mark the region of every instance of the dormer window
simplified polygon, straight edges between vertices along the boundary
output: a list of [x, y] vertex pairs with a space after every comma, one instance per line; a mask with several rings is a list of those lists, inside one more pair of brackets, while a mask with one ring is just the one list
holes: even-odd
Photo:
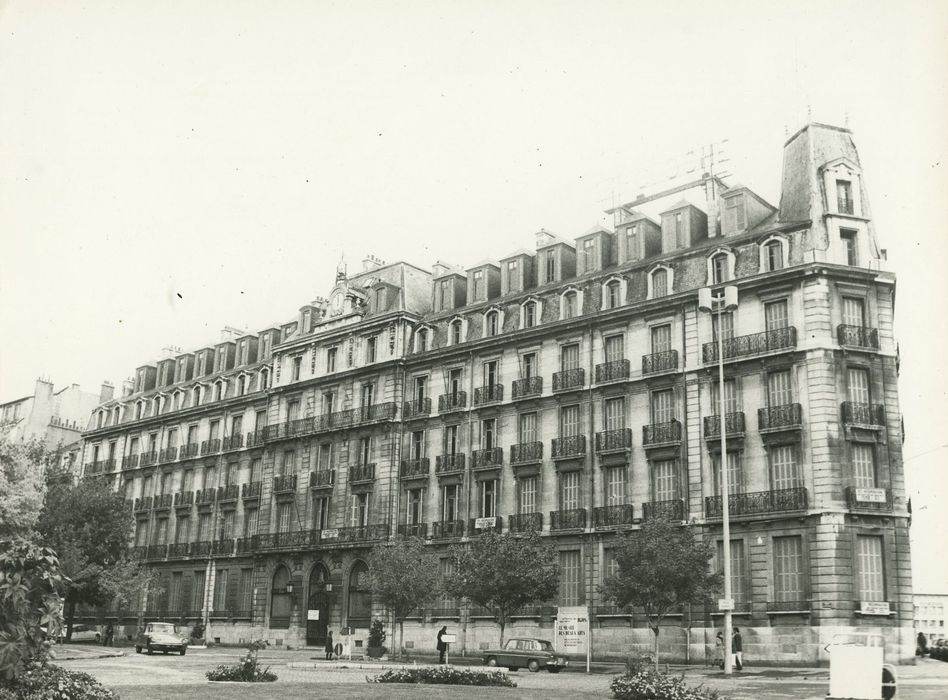
[[428, 348], [428, 329], [423, 327], [416, 330], [415, 341], [415, 352], [425, 352]]
[[164, 397], [159, 395], [153, 399], [152, 404], [152, 415], [159, 415], [161, 412]]
[[684, 247], [684, 238], [683, 217], [681, 211], [675, 214], [674, 224], [675, 228], [675, 233], [676, 247], [680, 248]]
[[472, 301], [477, 301], [481, 299], [483, 286], [483, 270], [478, 270], [473, 272], [472, 281], [472, 294], [473, 298]]
[[734, 279], [735, 256], [731, 251], [724, 249], [719, 249], [710, 255], [708, 259], [708, 285], [715, 285], [722, 284]]
[[183, 407], [184, 397], [184, 393], [180, 391], [176, 391], [173, 395], [173, 402], [174, 410], [179, 410]]
[[490, 310], [485, 315], [485, 336], [494, 336], [499, 333], [500, 323], [499, 312], [496, 310]]
[[614, 278], [608, 281], [603, 285], [602, 306], [602, 310], [615, 309], [622, 305], [623, 289], [624, 285], [622, 280]]
[[522, 305], [522, 328], [531, 328], [536, 325], [537, 317], [537, 306], [536, 302], [531, 300], [526, 302]]
[[858, 232], [854, 230], [840, 229], [840, 238], [844, 246], [846, 264], [850, 266], [858, 266], [859, 262], [857, 239]]
[[144, 416], [144, 402], [140, 401], [136, 403], [136, 419], [142, 419]]
[[555, 251], [552, 249], [548, 249], [544, 255], [544, 264], [543, 268], [544, 272], [544, 283], [550, 283], [556, 281], [556, 262]]
[[595, 264], [595, 249], [596, 241], [591, 238], [583, 241], [583, 252], [584, 260], [583, 271], [588, 272], [598, 268]]
[[225, 394], [224, 383], [223, 381], [217, 381], [214, 385], [214, 390], [213, 401], [219, 401], [223, 399]]
[[726, 227], [728, 231], [738, 231], [743, 230], [746, 226], [746, 217], [744, 195], [741, 194], [728, 198], [725, 203], [725, 207]]
[[449, 345], [456, 345], [462, 343], [465, 337], [464, 328], [464, 322], [462, 318], [457, 318], [452, 320], [449, 327]]
[[270, 372], [268, 368], [264, 368], [258, 376], [258, 390], [262, 391], [267, 389], [269, 386]]
[[773, 236], [765, 241], [761, 246], [760, 251], [760, 268], [761, 272], [770, 272], [782, 269], [788, 265], [787, 256], [787, 243], [784, 238], [777, 236]]
[[560, 319], [565, 320], [573, 318], [580, 315], [582, 307], [582, 293], [574, 288], [570, 287], [560, 295]]
[[673, 270], [667, 266], [663, 265], [655, 268], [647, 275], [647, 298], [651, 299], [665, 297], [673, 291]]
[[626, 229], [626, 256], [627, 260], [632, 260], [637, 259], [637, 252], [638, 250], [637, 241], [639, 233], [639, 224], [637, 223], [630, 226]]
[[112, 412], [112, 424], [117, 425], [121, 422], [121, 406], [115, 406]]
[[851, 181], [845, 180], [836, 180], [837, 202], [837, 209], [838, 213], [852, 215], [854, 214], [854, 207]]
[[247, 379], [246, 375], [240, 375], [237, 379], [237, 383], [236, 388], [238, 396], [242, 396], [246, 393], [247, 383]]

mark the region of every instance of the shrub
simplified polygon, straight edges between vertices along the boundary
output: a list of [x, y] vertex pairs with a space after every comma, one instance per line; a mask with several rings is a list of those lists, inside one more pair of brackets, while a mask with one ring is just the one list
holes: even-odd
[[504, 671], [462, 669], [446, 666], [428, 667], [408, 668], [386, 671], [373, 677], [366, 677], [367, 682], [374, 683], [399, 683], [436, 684], [477, 686], [518, 687]]
[[691, 687], [685, 684], [683, 677], [675, 677], [648, 670], [635, 673], [628, 673], [615, 677], [609, 686], [616, 700], [727, 700], [727, 698], [718, 694], [717, 691], [705, 689], [701, 686]]
[[0, 688], [0, 700], [118, 700], [118, 695], [113, 691], [102, 686], [95, 678], [83, 672], [71, 671], [49, 664], [32, 664], [15, 680], [9, 681]]
[[371, 623], [370, 630], [367, 642], [369, 647], [383, 647], [386, 638], [386, 634], [384, 630], [383, 624], [379, 619], [375, 618]]
[[237, 665], [229, 666], [221, 665], [205, 673], [208, 680], [215, 681], [260, 682], [272, 682], [277, 680], [276, 674], [270, 671], [270, 666], [261, 669], [257, 656], [259, 651], [267, 646], [267, 642], [263, 640], [255, 640], [248, 645], [248, 652], [240, 660]]

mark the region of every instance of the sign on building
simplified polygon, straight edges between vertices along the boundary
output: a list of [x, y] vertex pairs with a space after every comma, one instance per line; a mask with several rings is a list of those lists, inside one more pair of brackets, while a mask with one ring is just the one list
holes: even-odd
[[585, 654], [588, 647], [589, 621], [588, 610], [586, 606], [558, 607], [556, 626], [556, 649], [568, 654]]

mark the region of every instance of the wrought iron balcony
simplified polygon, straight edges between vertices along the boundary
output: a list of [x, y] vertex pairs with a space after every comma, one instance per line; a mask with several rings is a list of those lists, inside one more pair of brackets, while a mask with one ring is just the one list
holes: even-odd
[[463, 390], [457, 392], [439, 396], [439, 412], [444, 413], [462, 410], [466, 407], [467, 395]]
[[596, 383], [603, 383], [628, 379], [630, 376], [630, 362], [627, 358], [619, 360], [607, 362], [596, 365], [595, 370]]
[[527, 464], [542, 461], [543, 457], [543, 442], [529, 442], [511, 445], [510, 464]]
[[508, 525], [510, 532], [529, 532], [533, 531], [538, 532], [542, 530], [543, 519], [541, 511], [536, 513], [517, 514], [509, 516]]
[[194, 491], [185, 491], [183, 492], [174, 493], [174, 507], [188, 508], [194, 504]]
[[222, 447], [223, 451], [231, 451], [239, 449], [243, 446], [243, 434], [238, 433], [224, 438], [222, 442]]
[[315, 490], [324, 489], [330, 489], [334, 486], [335, 480], [335, 469], [320, 469], [309, 473], [309, 484], [310, 488]]
[[480, 449], [472, 451], [472, 469], [489, 468], [501, 467], [503, 463], [503, 449], [499, 447], [494, 447], [490, 448]]
[[254, 431], [247, 432], [245, 438], [245, 444], [247, 448], [260, 447], [265, 443], [265, 430], [261, 428]]
[[619, 429], [596, 432], [596, 452], [607, 452], [624, 450], [632, 447], [632, 432], [631, 428], [621, 428]]
[[361, 423], [392, 420], [395, 418], [397, 411], [397, 406], [395, 402], [384, 402], [382, 403], [359, 407], [356, 420]]
[[632, 504], [621, 504], [617, 505], [600, 506], [593, 509], [593, 526], [597, 528], [603, 528], [616, 527], [626, 525], [631, 525], [633, 520], [633, 508]]
[[191, 443], [182, 445], [179, 451], [179, 457], [182, 459], [192, 458], [198, 456], [200, 451], [200, 445], [197, 443]]
[[144, 452], [140, 455], [139, 462], [139, 466], [143, 467], [150, 466], [156, 464], [157, 460], [157, 452], [154, 450], [148, 452]]
[[220, 453], [221, 442], [220, 438], [216, 438], [207, 440], [201, 442], [201, 456], [215, 454]]
[[427, 523], [403, 523], [398, 525], [397, 530], [397, 535], [404, 537], [419, 537], [424, 538], [427, 533]]
[[285, 437], [290, 438], [309, 435], [315, 432], [315, 417], [305, 417], [287, 421], [285, 424], [284, 433]]
[[[797, 340], [796, 328], [792, 326], [741, 336], [723, 339], [723, 352], [725, 360], [729, 359], [752, 356], [770, 352], [795, 348]], [[713, 363], [718, 361], [718, 341], [703, 343], [702, 352], [704, 363]]]
[[389, 534], [389, 526], [385, 524], [379, 524], [377, 525], [351, 526], [338, 529], [338, 540], [343, 542], [385, 540]]
[[[85, 465], [84, 474], [88, 476], [94, 475], [106, 471], [106, 460], [98, 460]], [[111, 469], [107, 470], [111, 472]], [[114, 467], [114, 459], [113, 462]]]
[[681, 439], [681, 423], [676, 420], [666, 422], [647, 425], [643, 426], [643, 446], [650, 447], [669, 444], [680, 443]]
[[463, 536], [465, 520], [451, 520], [449, 521], [440, 521], [432, 523], [432, 538], [436, 539], [447, 538], [455, 538]]
[[174, 494], [168, 493], [166, 494], [162, 494], [154, 496], [153, 507], [156, 510], [163, 510], [171, 508], [174, 503]]
[[295, 492], [297, 487], [297, 474], [288, 474], [273, 477], [272, 489], [274, 494], [289, 493]]
[[846, 425], [863, 425], [875, 427], [884, 427], [885, 423], [885, 415], [884, 406], [879, 404], [869, 404], [846, 401], [842, 403], [842, 411], [843, 423]]
[[552, 457], [554, 460], [580, 457], [586, 454], [586, 435], [574, 435], [565, 437], [555, 438], [552, 441]]
[[195, 491], [195, 503], [199, 505], [206, 504], [211, 504], [215, 502], [217, 493], [217, 488], [205, 488]]
[[866, 510], [888, 512], [893, 510], [893, 497], [891, 489], [875, 488], [863, 488], [851, 486], [846, 488], [846, 498], [849, 509]]
[[585, 372], [583, 368], [575, 368], [553, 373], [553, 392], [581, 389], [585, 384]]
[[403, 402], [403, 418], [410, 419], [423, 416], [428, 416], [431, 411], [431, 399], [427, 397], [413, 401]]
[[160, 463], [172, 462], [176, 460], [178, 455], [178, 447], [168, 447], [160, 450], [158, 459]]
[[262, 492], [262, 482], [256, 481], [242, 484], [241, 491], [242, 498], [246, 500], [255, 499], [259, 498]]
[[[808, 506], [808, 496], [806, 488], [799, 487], [785, 489], [737, 494], [730, 494], [728, 498], [729, 514], [734, 516], [806, 510]], [[707, 496], [705, 500], [705, 514], [707, 518], [719, 518], [723, 516], [722, 496]]]
[[142, 560], [147, 557], [147, 546], [136, 546], [132, 548], [132, 556], [137, 559]]
[[839, 344], [849, 346], [874, 349], [879, 349], [878, 329], [859, 326], [841, 324], [837, 326], [837, 335]]
[[784, 430], [802, 429], [802, 406], [798, 403], [794, 403], [758, 409], [758, 428], [760, 432], [774, 432]]
[[584, 508], [574, 508], [576, 509], [559, 510], [550, 512], [550, 529], [554, 531], [576, 529], [585, 529], [587, 520], [587, 510]]
[[253, 537], [243, 537], [237, 539], [236, 553], [241, 554], [252, 553], [254, 549]]
[[128, 455], [122, 458], [122, 469], [132, 469], [137, 467], [139, 462], [139, 455]]
[[205, 557], [210, 556], [212, 545], [211, 541], [206, 541], [190, 542], [189, 555], [191, 557]]
[[504, 395], [504, 389], [502, 384], [493, 384], [486, 386], [475, 388], [474, 393], [474, 406], [503, 401]]
[[463, 471], [465, 464], [465, 456], [462, 452], [455, 454], [441, 455], [436, 457], [436, 474], [443, 474]]
[[230, 484], [230, 485], [218, 487], [217, 502], [225, 502], [236, 501], [240, 495], [240, 486], [237, 484]]
[[[727, 436], [742, 436], [745, 431], [744, 412], [730, 412], [725, 415], [725, 427]], [[720, 438], [720, 415], [705, 416], [703, 420], [704, 437], [706, 440]]]
[[350, 466], [348, 474], [348, 479], [350, 484], [367, 483], [375, 480], [375, 463], [366, 463], [364, 464], [358, 464]]
[[538, 376], [514, 380], [512, 383], [512, 399], [516, 399], [539, 396], [542, 392], [543, 382], [543, 378]]
[[149, 511], [152, 509], [152, 505], [153, 501], [152, 497], [144, 497], [135, 499], [134, 509], [136, 512], [145, 511]]
[[260, 551], [291, 548], [301, 548], [314, 546], [320, 544], [321, 531], [316, 529], [287, 532], [266, 533], [253, 536], [251, 545], [254, 551]]
[[[503, 520], [501, 516], [492, 516], [481, 518], [470, 518], [468, 524], [468, 532], [469, 536], [475, 536], [478, 534], [489, 531], [500, 533], [503, 527]], [[485, 526], [486, 521], [493, 521], [493, 526]], [[481, 527], [478, 527], [478, 521], [481, 521]]]
[[648, 374], [677, 370], [678, 366], [678, 350], [669, 350], [642, 356], [642, 374]]
[[212, 545], [212, 555], [217, 556], [233, 556], [235, 549], [235, 539], [230, 538], [228, 539], [219, 539], [214, 541]]
[[189, 543], [174, 543], [169, 545], [167, 554], [168, 558], [184, 558], [188, 556], [189, 552]]
[[145, 558], [152, 560], [163, 559], [167, 556], [167, 544], [154, 544], [147, 546]]
[[684, 519], [684, 502], [680, 499], [671, 499], [673, 500], [656, 501], [643, 503], [643, 518], [646, 520], [661, 518], [673, 521], [680, 521]]
[[402, 479], [412, 479], [427, 478], [430, 473], [430, 459], [426, 457], [406, 460], [401, 460], [399, 474]]

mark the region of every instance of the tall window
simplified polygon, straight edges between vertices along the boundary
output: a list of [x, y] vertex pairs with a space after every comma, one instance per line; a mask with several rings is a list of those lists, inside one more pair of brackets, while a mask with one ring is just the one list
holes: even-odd
[[[317, 455], [317, 470], [324, 471], [331, 469], [333, 464], [332, 459], [332, 443], [323, 443], [318, 446]], [[259, 462], [259, 460], [254, 460], [255, 462]]]
[[775, 601], [779, 603], [805, 601], [807, 596], [805, 586], [802, 538], [798, 536], [787, 536], [783, 537], [774, 537], [773, 542], [774, 570], [774, 593]]
[[[727, 461], [728, 493], [730, 495], [743, 494], [742, 452], [727, 452]], [[712, 454], [712, 460], [714, 473], [715, 495], [720, 495], [723, 491], [723, 482], [721, 470], [721, 459], [720, 454]]]
[[491, 387], [498, 385], [498, 361], [492, 360], [483, 363], [482, 367], [483, 375], [483, 380], [484, 386]]
[[492, 517], [496, 516], [497, 510], [498, 481], [499, 480], [493, 479], [479, 482], [479, 505], [480, 517]]
[[523, 316], [523, 328], [533, 328], [536, 324], [536, 302], [530, 301], [523, 304], [522, 308]]
[[605, 294], [606, 298], [605, 309], [613, 309], [619, 307], [621, 304], [621, 287], [620, 282], [616, 280], [611, 280], [605, 287]]
[[326, 373], [332, 373], [336, 371], [337, 348], [331, 347], [326, 350]]
[[653, 462], [653, 479], [654, 501], [667, 501], [677, 499], [679, 495], [678, 480], [678, 467], [677, 460], [661, 460]]
[[776, 239], [765, 244], [764, 252], [764, 256], [766, 271], [775, 271], [783, 268], [783, 244]]
[[427, 390], [428, 376], [422, 376], [414, 378], [414, 399], [420, 403], [427, 397]]
[[239, 575], [238, 594], [238, 610], [241, 615], [249, 616], [252, 605], [252, 592], [253, 568], [242, 568]]
[[859, 593], [861, 601], [886, 601], [883, 558], [883, 538], [879, 536], [869, 536], [859, 535], [857, 539], [857, 558]]
[[507, 262], [508, 285], [510, 288], [515, 289], [519, 287], [519, 280], [517, 279], [517, 275], [519, 267], [517, 260], [512, 260]]
[[802, 478], [797, 459], [797, 447], [793, 445], [780, 445], [770, 448], [769, 453], [772, 486], [774, 490], [797, 488], [802, 486]]
[[[740, 411], [740, 404], [736, 380], [732, 378], [724, 380], [724, 393], [725, 413], [734, 413]], [[720, 411], [720, 391], [718, 382], [712, 382], [710, 385], [711, 407], [711, 411], [713, 415], [719, 415]]]
[[205, 581], [205, 571], [196, 571], [193, 573], [191, 594], [190, 609], [198, 611], [203, 609], [204, 605]]
[[789, 404], [793, 402], [792, 393], [791, 370], [780, 370], [771, 372], [767, 376], [767, 401], [769, 407], [775, 407]]
[[651, 420], [653, 424], [668, 423], [674, 419], [674, 403], [673, 390], [669, 389], [658, 390], [653, 391], [650, 398]]
[[168, 599], [169, 607], [169, 611], [177, 611], [182, 609], [182, 582], [183, 576], [182, 572], [173, 572], [171, 578], [171, 584]]
[[582, 581], [582, 563], [580, 550], [561, 551], [559, 557], [559, 590], [558, 603], [562, 606], [573, 606], [582, 604], [584, 600]]
[[322, 530], [329, 527], [329, 516], [330, 498], [327, 496], [316, 496], [313, 501], [313, 529]]
[[451, 344], [454, 345], [458, 344], [462, 342], [462, 321], [459, 319], [455, 319], [451, 324]]
[[844, 180], [836, 180], [837, 200], [837, 208], [839, 213], [851, 215], [854, 214], [854, 209], [852, 193], [852, 186], [850, 181]]
[[366, 493], [358, 493], [350, 495], [350, 507], [349, 518], [350, 526], [355, 527], [365, 527], [368, 523], [368, 501], [369, 495]]
[[519, 421], [518, 430], [520, 443], [529, 443], [537, 441], [537, 413], [524, 413], [519, 416]]
[[786, 299], [769, 302], [764, 305], [765, 317], [765, 327], [767, 331], [773, 331], [789, 327], [789, 320], [788, 303]]
[[423, 352], [427, 351], [428, 347], [428, 332], [426, 328], [421, 328], [417, 330], [416, 337], [416, 348], [417, 352]]
[[547, 284], [556, 280], [556, 267], [555, 262], [556, 262], [554, 250], [551, 249], [546, 251], [545, 256], [545, 263], [544, 267], [545, 273], [545, 281]]
[[536, 376], [536, 370], [537, 362], [536, 353], [526, 353], [521, 356], [520, 366], [522, 378], [531, 378]]
[[843, 297], [843, 323], [850, 326], [861, 327], [865, 326], [865, 312], [863, 299], [856, 297]]
[[674, 225], [676, 248], [681, 248], [685, 246], [683, 220], [682, 213], [675, 213]]
[[719, 337], [719, 329], [723, 334], [723, 338], [727, 340], [734, 337], [734, 317], [733, 312], [725, 312], [721, 314], [715, 313], [711, 316], [712, 324], [712, 337], [715, 342]]
[[361, 465], [366, 465], [372, 463], [372, 440], [371, 436], [364, 436], [359, 439], [357, 459], [357, 463]]
[[726, 253], [722, 252], [713, 256], [711, 261], [712, 271], [712, 284], [722, 284], [730, 280], [729, 267], [729, 257]]
[[472, 278], [472, 301], [479, 301], [481, 298], [483, 287], [483, 271], [474, 271]]
[[565, 510], [577, 509], [580, 505], [580, 471], [560, 472], [560, 509]]
[[458, 519], [458, 510], [460, 490], [459, 484], [447, 484], [442, 487], [442, 520], [446, 522], [453, 521]]
[[574, 318], [577, 314], [577, 296], [576, 292], [571, 291], [563, 294], [562, 297], [562, 317], [564, 320]]
[[605, 498], [605, 503], [607, 506], [624, 504], [626, 501], [626, 468], [621, 466], [608, 468], [604, 470]]
[[228, 577], [228, 569], [218, 569], [216, 573], [213, 600], [213, 610], [222, 612], [227, 610], [226, 600]]
[[[747, 570], [743, 540], [732, 540], [730, 542], [730, 569], [732, 598], [739, 604], [748, 603]], [[717, 573], [723, 574], [723, 541], [717, 541], [716, 546], [714, 568]]]
[[246, 508], [244, 512], [244, 537], [250, 537], [257, 534], [259, 519], [259, 509], [255, 507], [250, 508]]
[[857, 231], [844, 229], [840, 231], [840, 237], [843, 244], [846, 256], [846, 264], [850, 266], [858, 266], [859, 262], [857, 242]]
[[616, 362], [624, 359], [624, 336], [620, 335], [609, 336], [604, 339], [604, 358], [606, 363]]
[[438, 285], [438, 309], [440, 312], [449, 308], [450, 300], [450, 284], [449, 280], [441, 280]]
[[638, 224], [634, 224], [626, 229], [626, 260], [638, 260]]
[[560, 437], [568, 437], [580, 434], [580, 413], [578, 404], [569, 406], [563, 406], [560, 410]]
[[728, 229], [732, 231], [738, 231], [746, 227], [746, 222], [744, 196], [742, 194], [727, 199], [725, 205], [725, 213]]
[[536, 513], [538, 509], [537, 499], [538, 477], [532, 476], [523, 478], [519, 480], [519, 491], [518, 495], [519, 503], [519, 513], [524, 514]]
[[410, 458], [413, 460], [418, 460], [424, 457], [425, 449], [425, 435], [424, 431], [414, 431], [411, 436], [410, 451]]
[[449, 456], [458, 454], [459, 448], [459, 425], [449, 425], [444, 428], [444, 454]]
[[598, 268], [595, 262], [595, 257], [596, 243], [594, 239], [588, 239], [583, 242], [583, 271], [588, 272]]
[[565, 345], [561, 347], [561, 370], [566, 371], [580, 368], [579, 367], [579, 344], [573, 344], [569, 345]]
[[848, 397], [851, 402], [862, 404], [870, 404], [869, 375], [867, 370], [863, 368], [850, 367], [847, 372], [848, 384]]
[[188, 542], [190, 537], [190, 520], [189, 516], [185, 516], [176, 518], [175, 535], [175, 543], [180, 544]]
[[456, 399], [458, 394], [462, 389], [462, 369], [452, 369], [449, 373], [449, 392], [452, 397]]
[[416, 525], [423, 522], [423, 489], [418, 488], [414, 489], [410, 489], [407, 494], [406, 521], [408, 525]]
[[670, 323], [651, 327], [650, 331], [651, 341], [651, 351], [653, 354], [667, 352], [672, 349], [671, 338], [671, 327]]
[[603, 406], [603, 413], [604, 415], [603, 426], [606, 431], [618, 430], [625, 427], [625, 397], [613, 397], [605, 400]]
[[496, 311], [489, 311], [485, 317], [485, 327], [487, 336], [494, 336], [498, 334], [499, 330], [499, 313]]
[[296, 470], [295, 450], [287, 450], [283, 452], [282, 458], [281, 469], [281, 475], [295, 474]]
[[[456, 566], [455, 560], [450, 557], [444, 557], [439, 560], [439, 570], [442, 581], [447, 581], [454, 575]], [[445, 593], [441, 593], [439, 604], [444, 612], [457, 613], [457, 599]]]
[[876, 487], [876, 477], [874, 445], [865, 443], [852, 443], [852, 455], [855, 487], [860, 488], [872, 488]]
[[277, 532], [282, 533], [290, 532], [290, 527], [293, 503], [289, 502], [282, 502], [277, 504], [276, 515], [277, 520], [276, 527]]
[[287, 407], [287, 421], [291, 422], [296, 420], [299, 418], [300, 404], [300, 400], [296, 400], [288, 402]]
[[364, 383], [361, 387], [361, 406], [363, 409], [373, 405], [375, 396], [374, 394], [375, 384], [373, 383]]
[[373, 336], [365, 339], [365, 363], [372, 363], [376, 362], [377, 336]]
[[350, 572], [348, 583], [348, 612], [347, 621], [350, 626], [368, 628], [371, 617], [371, 591], [369, 587], [368, 567], [364, 562], [360, 561], [355, 564]]
[[481, 426], [481, 447], [488, 450], [494, 448], [496, 441], [496, 418], [482, 419]]
[[[301, 374], [302, 362], [303, 359], [301, 355], [296, 355], [298, 356], [293, 357], [292, 364], [292, 375], [293, 381], [297, 381], [301, 378]], [[220, 388], [218, 388], [218, 394], [220, 394]]]
[[652, 287], [652, 297], [657, 298], [666, 296], [669, 292], [668, 287], [668, 271], [664, 268], [657, 268], [651, 273]]

